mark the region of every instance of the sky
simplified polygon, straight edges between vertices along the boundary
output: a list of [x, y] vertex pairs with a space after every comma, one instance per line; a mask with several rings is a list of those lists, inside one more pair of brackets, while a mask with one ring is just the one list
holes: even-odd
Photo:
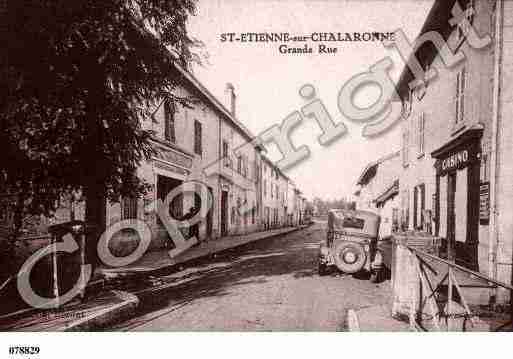
[[[327, 146], [321, 146], [316, 138], [322, 133], [315, 120], [305, 118], [290, 136], [295, 146], [307, 145], [311, 153], [308, 159], [285, 171], [309, 199], [319, 197], [324, 199], [349, 198], [356, 188], [356, 179], [368, 163], [400, 149], [399, 127], [371, 140], [361, 136], [362, 123], [355, 123], [344, 117], [338, 109], [337, 100], [340, 89], [353, 76], [368, 71], [370, 67], [387, 56], [393, 60], [392, 77], [397, 79], [405, 65], [396, 51], [385, 47], [379, 42], [342, 42], [327, 44], [338, 48], [336, 54], [320, 54], [316, 52], [318, 43], [307, 42], [314, 50], [312, 54], [280, 54], [277, 43], [261, 43], [221, 42], [222, 33], [271, 32], [287, 32], [293, 35], [307, 35], [313, 32], [392, 32], [401, 28], [412, 42], [420, 29], [432, 5], [433, 0], [254, 0], [250, 1], [230, 0], [198, 0], [197, 15], [190, 19], [189, 32], [204, 43], [203, 53], [208, 55], [201, 66], [196, 66], [193, 70], [195, 76], [229, 109], [226, 82], [233, 83], [237, 94], [237, 118], [256, 135], [273, 125], [281, 123], [290, 113], [300, 110], [307, 102], [297, 93], [304, 84], [311, 84], [316, 88], [316, 93], [336, 123], [342, 122], [348, 127], [348, 133]], [[366, 87], [353, 99], [359, 107], [370, 106], [379, 96], [378, 88]], [[281, 156], [275, 146], [269, 145], [268, 156], [273, 160], [279, 160]]]

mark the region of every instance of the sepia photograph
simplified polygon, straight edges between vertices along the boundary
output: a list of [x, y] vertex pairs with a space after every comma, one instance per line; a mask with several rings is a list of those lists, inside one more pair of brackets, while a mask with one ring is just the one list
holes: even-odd
[[[513, 332], [513, 121], [513, 36], [513, 0], [0, 0], [0, 238], [0, 331], [5, 334], [5, 357], [46, 358], [45, 345], [15, 336], [24, 333], [101, 332], [127, 339], [127, 332], [150, 332], [165, 342], [162, 332], [193, 335], [216, 333], [300, 332], [297, 343], [316, 333], [360, 332], [356, 338], [373, 333], [405, 333], [452, 332]], [[72, 334], [59, 334], [60, 341], [80, 339]]]

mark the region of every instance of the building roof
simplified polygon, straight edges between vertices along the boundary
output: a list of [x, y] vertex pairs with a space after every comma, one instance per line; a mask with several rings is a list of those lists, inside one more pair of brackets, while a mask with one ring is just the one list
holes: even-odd
[[401, 151], [396, 151], [368, 164], [364, 169], [358, 178], [357, 182], [355, 183], [358, 185], [365, 185], [375, 176], [378, 166], [382, 163], [395, 157], [399, 156], [400, 152]]
[[198, 91], [214, 108], [216, 110], [242, 134], [248, 141], [252, 141], [256, 139], [256, 138], [247, 127], [243, 124], [214, 96], [193, 74], [186, 70], [180, 67], [178, 64], [174, 63], [174, 66], [178, 72], [182, 75], [184, 79]]
[[[446, 40], [448, 39], [454, 28], [449, 22], [450, 18], [452, 17], [451, 10], [454, 5], [456, 0], [435, 0], [433, 5], [418, 36], [420, 36], [431, 31], [437, 31]], [[413, 60], [413, 56], [415, 56], [424, 69], [432, 63], [438, 54], [436, 47], [430, 42], [426, 42], [416, 50], [415, 53], [410, 55], [408, 62], [409, 63]], [[399, 95], [403, 100], [405, 95], [409, 93], [409, 83], [414, 79], [414, 75], [410, 70], [408, 66], [405, 66], [396, 87]], [[465, 8], [469, 0], [458, 0], [462, 8]]]
[[283, 177], [288, 180], [290, 180], [290, 178], [286, 175], [283, 172], [275, 163], [266, 156], [262, 154], [262, 156], [261, 156], [264, 162], [267, 162], [269, 166], [270, 166], [279, 173], [279, 175]]
[[378, 196], [374, 200], [374, 201], [378, 207], [379, 206], [387, 201], [392, 198], [399, 193], [399, 180], [396, 179], [385, 191]]

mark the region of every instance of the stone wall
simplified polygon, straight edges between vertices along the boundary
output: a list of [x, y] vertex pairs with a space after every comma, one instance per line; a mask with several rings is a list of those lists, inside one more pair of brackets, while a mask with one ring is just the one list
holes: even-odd
[[[497, 186], [497, 190], [500, 195], [497, 200], [498, 221], [497, 226], [497, 236], [498, 246], [497, 251], [498, 273], [498, 279], [507, 283], [511, 283], [512, 279], [512, 269], [513, 255], [512, 251], [513, 245], [513, 151], [513, 122], [511, 121], [513, 117], [513, 2], [509, 1], [504, 1], [503, 22], [503, 35], [501, 69], [501, 88], [499, 106], [499, 147], [500, 155], [498, 159], [499, 168]], [[509, 293], [503, 291], [499, 291], [499, 302], [509, 298]]]

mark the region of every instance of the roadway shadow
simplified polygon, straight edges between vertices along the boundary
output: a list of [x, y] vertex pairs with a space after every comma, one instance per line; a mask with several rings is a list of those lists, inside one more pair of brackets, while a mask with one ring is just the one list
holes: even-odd
[[[247, 244], [243, 246], [225, 251], [212, 257], [192, 262], [183, 267], [181, 271], [162, 278], [163, 284], [158, 288], [153, 288], [146, 293], [137, 296], [142, 296], [138, 315], [142, 315], [167, 308], [171, 311], [188, 304], [197, 299], [208, 297], [219, 297], [229, 295], [238, 287], [254, 284], [263, 284], [268, 282], [272, 277], [289, 275], [294, 279], [299, 279], [318, 276], [317, 269], [317, 260], [320, 237], [310, 231], [305, 233], [297, 232], [293, 234]], [[140, 324], [136, 318], [130, 321], [128, 328]]]

